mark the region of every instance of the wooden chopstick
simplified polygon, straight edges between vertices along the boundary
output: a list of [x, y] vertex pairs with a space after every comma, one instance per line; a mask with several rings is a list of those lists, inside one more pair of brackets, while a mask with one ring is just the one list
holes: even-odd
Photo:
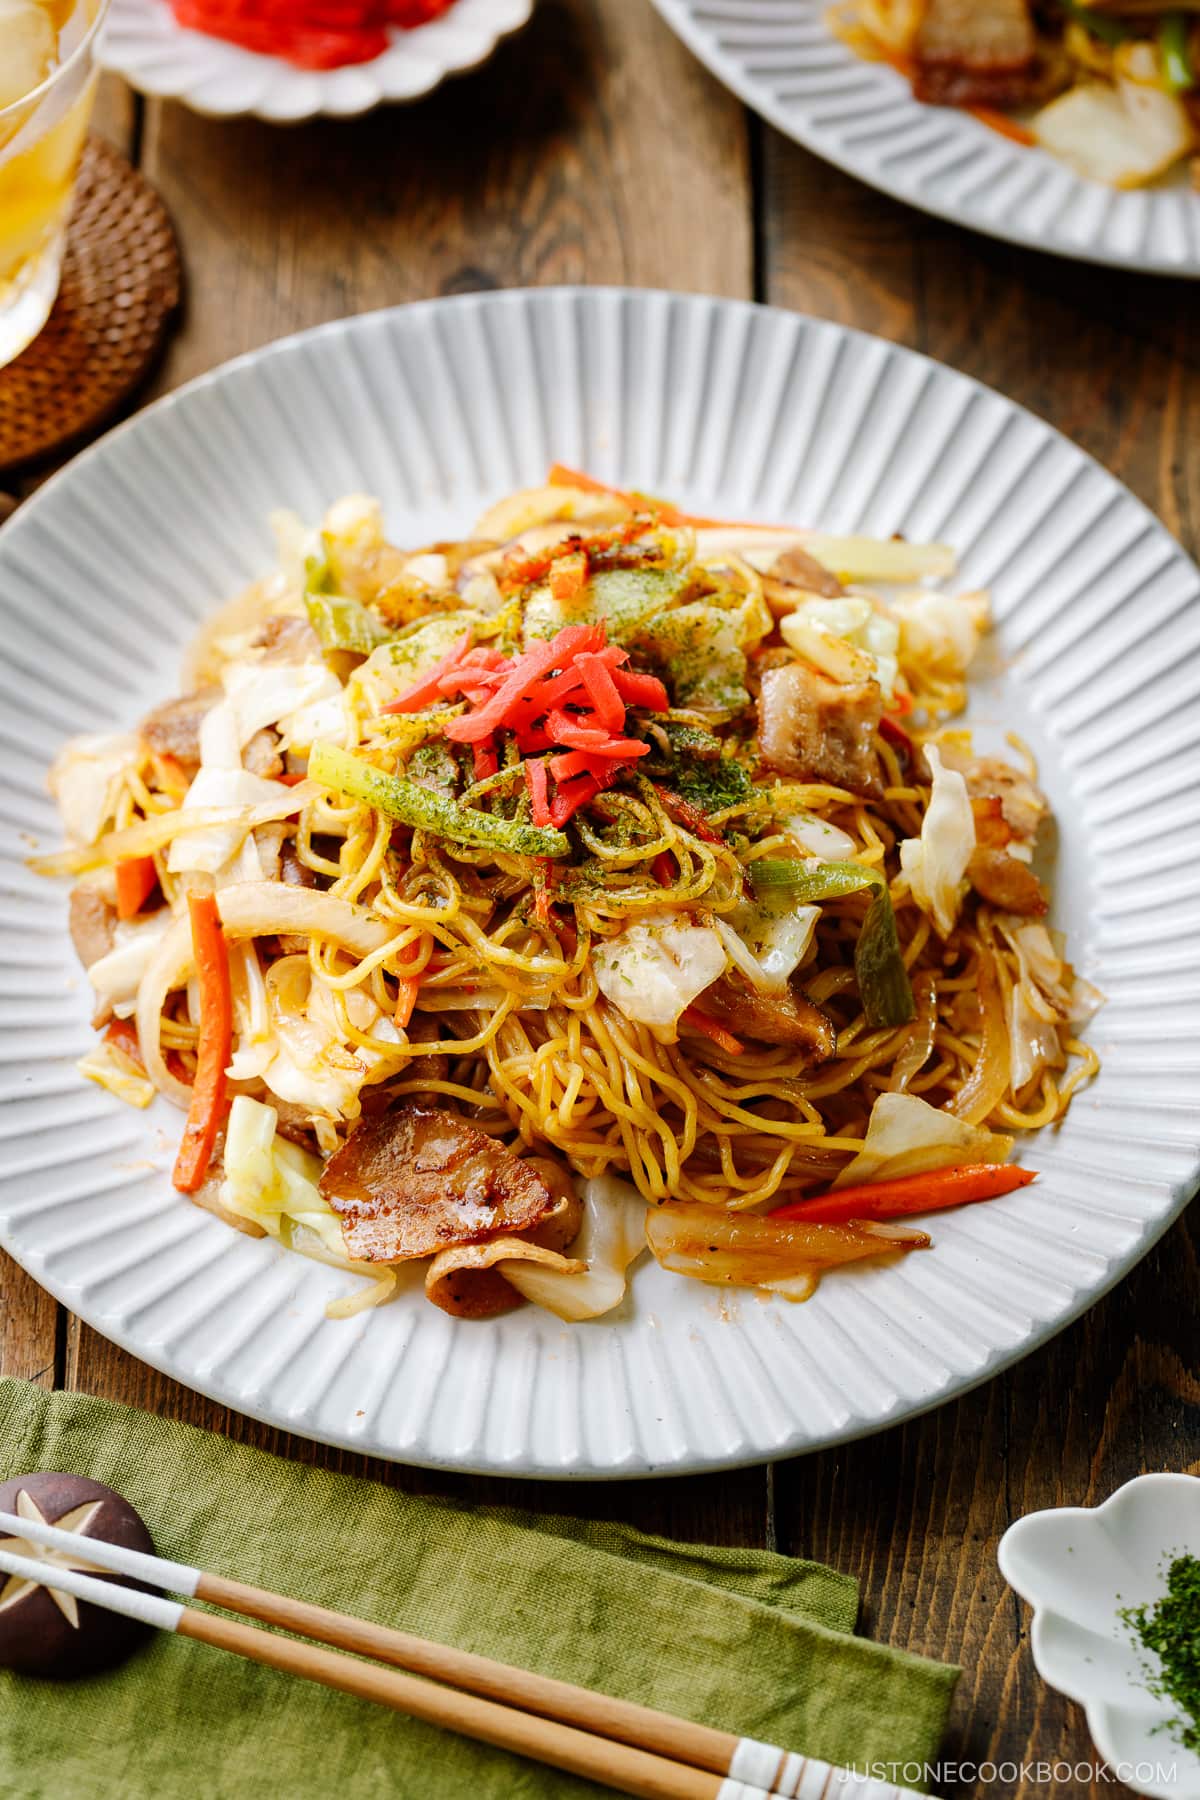
[[[727, 1732], [309, 1603], [217, 1576], [183, 1564], [89, 1539], [86, 1553], [91, 1563], [171, 1592], [181, 1593], [361, 1656], [369, 1657], [426, 1677], [462, 1692], [610, 1742], [731, 1780], [728, 1790], [713, 1790], [724, 1800], [766, 1789], [780, 1798], [865, 1786], [864, 1778], [825, 1762]], [[0, 1511], [0, 1532], [80, 1555], [81, 1539], [49, 1525]], [[912, 1791], [878, 1780], [869, 1783], [875, 1800], [901, 1800]], [[211, 1615], [190, 1613], [185, 1616], [212, 1625]], [[184, 1635], [203, 1636], [203, 1631], [188, 1629]], [[255, 1641], [266, 1634], [250, 1632]]]
[[591, 1734], [312, 1644], [295, 1640], [56, 1565], [0, 1550], [0, 1572], [71, 1594], [81, 1601], [337, 1690], [645, 1800], [773, 1800], [766, 1791]]

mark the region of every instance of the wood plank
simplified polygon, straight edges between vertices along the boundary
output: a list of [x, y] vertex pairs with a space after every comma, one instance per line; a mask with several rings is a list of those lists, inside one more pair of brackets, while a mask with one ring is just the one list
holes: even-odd
[[615, 0], [554, 0], [538, 7], [533, 25], [478, 72], [448, 84], [417, 106], [381, 110], [355, 122], [321, 121], [285, 132], [253, 120], [218, 123], [154, 101], [147, 108], [143, 166], [172, 209], [186, 248], [190, 297], [186, 326], [173, 345], [161, 382], [167, 388], [241, 351], [310, 324], [383, 305], [474, 289], [578, 281], [677, 286], [745, 296], [752, 291], [752, 241], [746, 132], [742, 111], [695, 63], [649, 9]]
[[[143, 167], [168, 202], [181, 235], [188, 269], [188, 313], [159, 378], [163, 391], [241, 351], [307, 325], [385, 304], [475, 289], [579, 281], [675, 286], [748, 297], [752, 291], [753, 240], [747, 127], [741, 107], [712, 82], [648, 8], [614, 0], [542, 0], [532, 29], [504, 47], [491, 64], [416, 106], [283, 131], [252, 121], [217, 123], [153, 101], [146, 108]], [[399, 1483], [410, 1490], [621, 1518], [683, 1538], [761, 1544], [766, 1534], [766, 1477], [760, 1470], [697, 1481], [587, 1487], [490, 1482], [391, 1468], [287, 1438], [184, 1391], [73, 1322], [68, 1341], [66, 1385], [130, 1402], [287, 1454]]]
[[[1082, 1715], [1038, 1679], [1027, 1648], [1028, 1612], [999, 1578], [994, 1547], [1009, 1521], [1040, 1506], [1095, 1503], [1144, 1468], [1194, 1468], [1200, 1396], [1195, 1377], [1200, 1341], [1193, 1302], [1198, 1228], [1182, 1222], [1130, 1278], [1072, 1329], [1011, 1372], [951, 1406], [865, 1443], [789, 1465], [778, 1475], [776, 1508], [781, 1548], [822, 1557], [860, 1575], [867, 1596], [866, 1629], [888, 1641], [965, 1665], [946, 1758], [1085, 1763], [1095, 1760]], [[1194, 552], [1200, 532], [1200, 359], [1194, 334], [1195, 287], [1087, 268], [990, 242], [910, 211], [830, 168], [762, 127], [764, 298], [909, 343], [1006, 392], [1071, 435], [1129, 485]], [[1051, 1784], [1062, 1800], [1123, 1796], [1121, 1784], [1074, 1774]], [[1035, 1782], [1003, 1782], [1005, 1793], [1033, 1794]]]
[[50, 1390], [55, 1386], [58, 1309], [52, 1297], [0, 1250], [0, 1377], [30, 1380]]
[[[52, 1388], [55, 1384], [56, 1350], [61, 1330], [58, 1308], [52, 1298], [0, 1251], [0, 1376], [24, 1378]], [[129, 155], [135, 144], [136, 108], [133, 96], [122, 81], [105, 74], [99, 82], [92, 128]], [[6, 516], [12, 502], [0, 493], [0, 524]], [[20, 485], [22, 495], [36, 482], [34, 477]]]

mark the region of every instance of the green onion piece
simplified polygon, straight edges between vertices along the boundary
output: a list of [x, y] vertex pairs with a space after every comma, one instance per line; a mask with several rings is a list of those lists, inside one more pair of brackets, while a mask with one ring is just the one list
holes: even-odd
[[378, 770], [355, 755], [327, 743], [317, 743], [310, 754], [308, 772], [314, 780], [403, 824], [458, 843], [530, 857], [562, 858], [570, 853], [569, 839], [560, 831], [497, 817], [421, 787], [410, 781]]
[[873, 1028], [891, 1027], [911, 1022], [917, 1016], [911, 985], [900, 947], [893, 905], [887, 885], [879, 881], [855, 948], [856, 976], [867, 1022]]
[[322, 552], [309, 553], [304, 560], [306, 593], [327, 594], [333, 592], [333, 579], [327, 556]]
[[1192, 59], [1190, 45], [1190, 25], [1187, 16], [1181, 12], [1170, 12], [1163, 17], [1159, 32], [1159, 47], [1164, 80], [1171, 91], [1177, 93], [1189, 92], [1196, 84], [1196, 72]]
[[390, 641], [395, 635], [375, 617], [362, 603], [352, 598], [310, 591], [306, 595], [305, 603], [309, 619], [325, 651], [346, 651], [368, 655], [381, 644]]
[[1092, 7], [1080, 4], [1078, 0], [1058, 0], [1062, 10], [1072, 19], [1084, 26], [1094, 37], [1110, 45], [1116, 45], [1125, 41], [1134, 35], [1134, 29], [1118, 20], [1096, 12]]
[[855, 964], [859, 992], [867, 1022], [873, 1029], [896, 1026], [912, 1021], [916, 1013], [910, 982], [901, 952], [893, 908], [887, 884], [878, 872], [853, 863], [763, 859], [749, 863], [750, 881], [756, 892], [785, 891], [800, 904], [812, 904], [872, 888], [875, 892], [856, 945]]
[[854, 863], [835, 863], [812, 860], [766, 858], [750, 862], [747, 869], [754, 889], [786, 889], [799, 903], [808, 904], [861, 891], [865, 887], [877, 885], [881, 879], [874, 871]]

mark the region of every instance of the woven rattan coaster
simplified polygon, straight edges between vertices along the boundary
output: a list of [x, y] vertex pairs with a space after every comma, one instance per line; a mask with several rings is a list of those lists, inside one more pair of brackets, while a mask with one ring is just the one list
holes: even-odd
[[83, 159], [58, 298], [45, 328], [25, 352], [0, 372], [0, 471], [6, 471], [58, 450], [106, 421], [147, 375], [154, 362], [180, 297], [181, 267], [173, 226], [160, 197], [119, 152], [95, 137], [88, 142]]

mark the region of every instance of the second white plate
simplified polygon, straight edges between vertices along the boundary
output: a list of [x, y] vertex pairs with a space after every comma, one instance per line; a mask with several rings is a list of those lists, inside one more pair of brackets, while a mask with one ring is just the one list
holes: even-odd
[[198, 112], [224, 117], [250, 114], [275, 123], [294, 123], [319, 115], [342, 117], [360, 114], [386, 102], [409, 101], [424, 96], [449, 76], [476, 67], [490, 56], [500, 39], [529, 22], [535, 0], [459, 0], [441, 17], [409, 31], [394, 30], [389, 50], [373, 61], [320, 72], [297, 68], [281, 58], [256, 54], [221, 40], [179, 27], [166, 0], [113, 0], [100, 45], [100, 61], [142, 93], [179, 100]]
[[1013, 143], [961, 110], [917, 102], [907, 81], [889, 66], [865, 62], [833, 36], [823, 21], [829, 0], [652, 0], [662, 16], [714, 75], [781, 132], [871, 186], [932, 214], [999, 238], [1077, 259], [1148, 272], [1200, 277], [1200, 199], [1183, 168], [1156, 188], [1123, 192], [1086, 181], [1045, 152]]
[[[704, 297], [594, 289], [475, 295], [352, 318], [283, 342], [212, 372], [109, 435], [23, 505], [0, 536], [0, 1244], [96, 1330], [189, 1385], [282, 1428], [403, 1461], [537, 1476], [618, 1476], [730, 1466], [852, 1439], [959, 1394], [1044, 1341], [1124, 1274], [1180, 1210], [1200, 1160], [1200, 789], [1200, 575], [1153, 517], [1082, 451], [996, 393], [898, 346], [792, 314]], [[270, 566], [269, 510], [287, 504], [311, 519], [349, 490], [378, 492], [400, 543], [461, 536], [485, 505], [515, 487], [539, 482], [555, 458], [711, 513], [950, 541], [962, 553], [961, 585], [994, 587], [998, 673], [976, 684], [973, 719], [994, 741], [1016, 729], [1035, 747], [1058, 826], [1054, 922], [1069, 931], [1073, 957], [1110, 998], [1092, 1027], [1104, 1070], [1059, 1129], [1030, 1139], [1022, 1154], [1043, 1176], [1020, 1194], [937, 1219], [932, 1252], [832, 1276], [804, 1306], [708, 1288], [642, 1264], [622, 1309], [599, 1322], [568, 1327], [532, 1306], [485, 1325], [449, 1319], [411, 1286], [392, 1304], [346, 1323], [326, 1320], [323, 1303], [353, 1278], [232, 1232], [169, 1186], [182, 1115], [165, 1104], [137, 1114], [80, 1078], [72, 1064], [90, 1046], [87, 991], [65, 931], [65, 894], [26, 869], [30, 838], [58, 841], [45, 767], [67, 734], [127, 727], [177, 685], [180, 653], [207, 611]]]

